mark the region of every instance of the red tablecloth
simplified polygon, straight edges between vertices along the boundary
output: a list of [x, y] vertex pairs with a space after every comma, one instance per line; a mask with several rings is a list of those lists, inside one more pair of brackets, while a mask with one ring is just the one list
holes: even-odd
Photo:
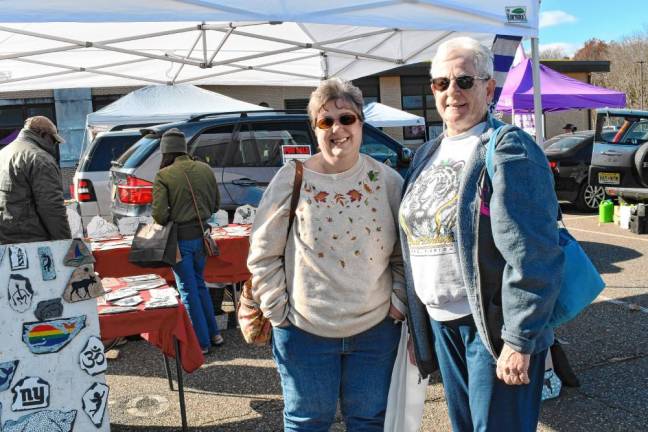
[[[209, 257], [206, 264], [204, 275], [206, 282], [241, 282], [247, 280], [250, 276], [246, 265], [249, 248], [249, 237], [227, 237], [216, 239], [221, 255], [217, 257]], [[144, 268], [133, 265], [128, 261], [129, 247], [122, 247], [117, 249], [96, 250], [92, 252], [96, 260], [95, 269], [101, 277], [119, 277], [154, 273], [160, 275], [170, 284], [176, 284], [170, 267], [152, 268]]]
[[[186, 310], [179, 300], [178, 307], [143, 310], [143, 303], [139, 305], [137, 311], [115, 314], [99, 314], [101, 337], [105, 340], [139, 334], [153, 345], [161, 349], [164, 354], [175, 359], [175, 352], [173, 339], [174, 335], [179, 343], [179, 349], [182, 367], [186, 372], [190, 373], [199, 368], [205, 361], [197, 338]], [[151, 298], [148, 291], [141, 291], [140, 295], [146, 301]], [[108, 306], [98, 306], [99, 311]]]

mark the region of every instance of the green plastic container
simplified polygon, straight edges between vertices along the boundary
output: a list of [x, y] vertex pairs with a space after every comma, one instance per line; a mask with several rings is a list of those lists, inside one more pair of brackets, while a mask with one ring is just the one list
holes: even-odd
[[599, 208], [599, 223], [609, 223], [613, 222], [614, 214], [614, 203], [610, 200], [605, 200], [600, 203]]

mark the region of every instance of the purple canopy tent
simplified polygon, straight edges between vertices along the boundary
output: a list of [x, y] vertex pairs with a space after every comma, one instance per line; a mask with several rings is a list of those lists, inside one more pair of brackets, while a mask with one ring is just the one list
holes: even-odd
[[[591, 85], [561, 74], [543, 65], [540, 65], [540, 87], [543, 112], [577, 109], [587, 109], [603, 107], [625, 107], [626, 100], [624, 93]], [[508, 74], [496, 107], [496, 111], [522, 113], [530, 113], [534, 112], [532, 72], [532, 66], [531, 59], [523, 59], [519, 64], [511, 69]]]

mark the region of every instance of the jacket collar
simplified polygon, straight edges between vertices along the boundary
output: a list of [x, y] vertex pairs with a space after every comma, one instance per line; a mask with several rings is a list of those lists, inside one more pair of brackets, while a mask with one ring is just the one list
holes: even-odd
[[51, 143], [31, 130], [23, 128], [18, 135], [17, 139], [21, 139], [29, 141], [35, 144], [44, 150], [52, 156], [58, 161], [58, 143]]

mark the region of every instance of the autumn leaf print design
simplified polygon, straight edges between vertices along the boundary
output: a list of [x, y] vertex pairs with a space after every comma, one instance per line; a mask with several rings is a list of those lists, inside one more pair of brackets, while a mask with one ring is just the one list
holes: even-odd
[[360, 192], [355, 189], [349, 191], [345, 194], [349, 196], [351, 202], [361, 201], [359, 200], [361, 200], [363, 196], [361, 192]]
[[336, 193], [334, 196], [334, 200], [337, 204], [344, 205], [346, 204], [346, 200], [345, 196], [339, 193]]
[[319, 193], [314, 196], [314, 198], [315, 202], [320, 203], [325, 203], [329, 193], [322, 191], [319, 192]]
[[363, 183], [364, 190], [368, 193], [373, 193], [373, 191], [371, 187], [366, 183]]
[[368, 177], [371, 182], [374, 182], [378, 181], [379, 177], [378, 176], [378, 172], [376, 171], [370, 170], [367, 174]]

